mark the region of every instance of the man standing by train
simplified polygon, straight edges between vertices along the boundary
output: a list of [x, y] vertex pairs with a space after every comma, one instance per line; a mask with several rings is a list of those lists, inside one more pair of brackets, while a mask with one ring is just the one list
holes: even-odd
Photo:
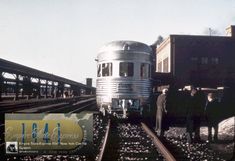
[[196, 142], [200, 141], [200, 135], [201, 117], [203, 116], [203, 112], [205, 105], [205, 96], [201, 89], [199, 91], [194, 87], [192, 87], [190, 94], [190, 96], [188, 102], [187, 114], [186, 125], [188, 134], [187, 138], [187, 142], [190, 143], [191, 143], [192, 139], [192, 135], [193, 131], [195, 133], [194, 140]]
[[157, 105], [156, 121], [156, 127], [157, 135], [162, 137], [164, 133], [164, 128], [162, 123], [165, 116], [167, 112], [166, 107], [166, 102], [167, 94], [168, 90], [167, 89], [163, 89], [162, 92], [163, 93], [159, 95], [157, 99], [156, 105]]
[[205, 109], [206, 119], [208, 127], [208, 141], [211, 142], [212, 140], [212, 128], [214, 128], [214, 140], [215, 142], [218, 141], [218, 124], [220, 119], [219, 118], [220, 113], [219, 112], [220, 105], [218, 100], [215, 98], [215, 94], [213, 93], [209, 93], [207, 97], [208, 99]]

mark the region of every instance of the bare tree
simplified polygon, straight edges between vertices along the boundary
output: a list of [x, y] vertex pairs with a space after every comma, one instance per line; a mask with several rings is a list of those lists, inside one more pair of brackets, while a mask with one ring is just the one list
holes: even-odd
[[164, 39], [160, 34], [157, 39], [157, 40], [152, 44], [156, 46], [161, 44], [164, 40]]
[[156, 53], [156, 50], [157, 46], [161, 44], [164, 40], [164, 38], [160, 35], [159, 35], [156, 41], [151, 45], [150, 46], [152, 49], [153, 53]]
[[152, 69], [151, 72], [152, 70], [152, 75], [156, 70], [156, 50], [157, 46], [161, 44], [164, 40], [162, 36], [160, 35], [159, 35], [156, 41], [151, 45], [149, 46], [152, 48], [153, 60], [152, 58], [153, 62]]
[[209, 28], [205, 28], [203, 33], [206, 35], [213, 36], [217, 36], [222, 34], [216, 29], [215, 29], [208, 27]]

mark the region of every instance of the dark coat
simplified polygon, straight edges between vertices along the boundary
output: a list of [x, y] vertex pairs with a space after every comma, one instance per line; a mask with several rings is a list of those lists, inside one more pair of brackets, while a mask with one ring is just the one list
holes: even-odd
[[156, 104], [157, 106], [156, 120], [156, 124], [159, 124], [157, 123], [161, 124], [161, 130], [167, 130], [168, 125], [167, 127], [168, 122], [167, 124], [166, 113], [166, 101], [167, 97], [166, 94], [162, 94], [158, 96]]
[[219, 123], [220, 119], [220, 114], [222, 111], [220, 109], [220, 102], [219, 104], [218, 100], [214, 99], [216, 100], [211, 101], [213, 102], [208, 102], [205, 108], [205, 111], [206, 119], [208, 123], [208, 125], [214, 126], [215, 125]]
[[196, 130], [198, 128], [200, 128], [201, 116], [202, 118], [204, 110], [205, 104], [205, 96], [202, 91], [197, 91], [197, 93], [193, 96], [190, 95], [188, 98], [187, 112], [186, 125], [187, 123], [186, 127], [188, 132], [192, 132]]
[[189, 97], [188, 106], [188, 115], [189, 115], [193, 117], [201, 117], [203, 114], [204, 109], [206, 102], [205, 95], [202, 93], [198, 91], [195, 95], [196, 96], [191, 96]]
[[166, 94], [162, 94], [158, 96], [156, 104], [157, 104], [157, 106], [158, 110], [162, 110], [160, 111], [165, 112], [166, 110]]
[[188, 98], [187, 111], [186, 122], [186, 126], [187, 132], [193, 132], [194, 126], [194, 116], [196, 105], [195, 106], [196, 101], [195, 100], [195, 96], [189, 96]]

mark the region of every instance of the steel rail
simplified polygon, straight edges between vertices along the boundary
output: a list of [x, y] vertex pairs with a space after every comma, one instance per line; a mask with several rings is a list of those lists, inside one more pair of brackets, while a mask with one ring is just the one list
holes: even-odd
[[[71, 109], [68, 113], [73, 113], [77, 111], [80, 111], [85, 108], [94, 104], [95, 104], [97, 103], [92, 101], [96, 101], [95, 100], [94, 98], [88, 98], [90, 99], [80, 100], [82, 101], [77, 101], [77, 102], [70, 105], [68, 105], [54, 109], [52, 109], [44, 111], [44, 113], [48, 113], [57, 112], [63, 112], [63, 110], [66, 110]], [[78, 108], [74, 109], [73, 108], [77, 106], [79, 106]], [[92, 103], [89, 104], [89, 102], [92, 102]], [[66, 113], [68, 112], [64, 112]]]
[[70, 103], [66, 102], [63, 102], [61, 103], [52, 104], [40, 106], [27, 109], [16, 111], [14, 112], [17, 113], [34, 113], [41, 112], [39, 113], [44, 112], [45, 109], [47, 111], [48, 109], [55, 108], [62, 106], [64, 106]]
[[[41, 108], [41, 110], [46, 109], [48, 106], [48, 110], [42, 112], [46, 112], [55, 111], [50, 109], [52, 108], [56, 108], [57, 107], [63, 109], [63, 106], [62, 108], [59, 106], [64, 105], [64, 106], [68, 105], [71, 102], [75, 101], [77, 99], [82, 98], [83, 100], [77, 100], [75, 104], [74, 103], [71, 105], [78, 105], [91, 100], [95, 100], [96, 99], [92, 97], [90, 98], [88, 97], [85, 99], [83, 99], [84, 97], [76, 97], [78, 98], [61, 99], [57, 99], [49, 100], [34, 102], [28, 102], [24, 104], [14, 105], [16, 106], [10, 107], [6, 107], [6, 109], [1, 112], [7, 113], [14, 112], [19, 112], [23, 113], [28, 111], [33, 113], [38, 112], [39, 112]], [[54, 110], [57, 111], [57, 109]], [[39, 104], [42, 103], [41, 105]], [[22, 106], [24, 107], [19, 107]], [[60, 102], [57, 102], [58, 101]]]
[[43, 112], [46, 113], [52, 113], [58, 111], [56, 112], [61, 111], [63, 111], [63, 109], [68, 108], [71, 106], [69, 105], [65, 105], [67, 106], [63, 106], [58, 108], [59, 107], [49, 110]]
[[74, 113], [74, 112], [83, 110], [83, 109], [92, 105], [96, 104], [96, 102], [92, 102], [92, 103], [86, 105], [74, 110], [70, 111], [69, 114]]
[[153, 141], [155, 145], [159, 150], [160, 152], [166, 160], [167, 161], [176, 161], [176, 159], [174, 157], [169, 151], [158, 138], [148, 127], [147, 125], [141, 122], [142, 127], [146, 133], [150, 136]]
[[74, 100], [79, 101], [82, 99], [96, 98], [92, 95], [87, 95], [85, 96], [79, 96], [64, 98], [50, 98], [36, 99], [22, 100], [14, 101], [0, 102], [0, 107], [3, 107], [8, 109], [13, 108], [17, 107], [15, 106], [25, 105], [29, 105], [33, 103], [33, 104], [42, 103], [52, 103], [56, 101], [57, 102], [70, 102]]
[[111, 122], [109, 118], [108, 123], [108, 125], [106, 127], [106, 131], [104, 139], [103, 144], [98, 157], [97, 161], [102, 161], [104, 152], [105, 150], [106, 144], [108, 139], [108, 135], [110, 130], [110, 123], [111, 125], [110, 121]]

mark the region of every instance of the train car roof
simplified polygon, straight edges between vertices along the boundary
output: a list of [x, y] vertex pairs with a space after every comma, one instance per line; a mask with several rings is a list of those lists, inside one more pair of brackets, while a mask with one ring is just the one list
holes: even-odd
[[136, 51], [140, 52], [151, 53], [152, 51], [152, 49], [147, 45], [143, 43], [135, 41], [130, 41], [123, 40], [119, 41], [113, 41], [104, 45], [99, 51], [98, 53], [101, 53], [111, 51]]

